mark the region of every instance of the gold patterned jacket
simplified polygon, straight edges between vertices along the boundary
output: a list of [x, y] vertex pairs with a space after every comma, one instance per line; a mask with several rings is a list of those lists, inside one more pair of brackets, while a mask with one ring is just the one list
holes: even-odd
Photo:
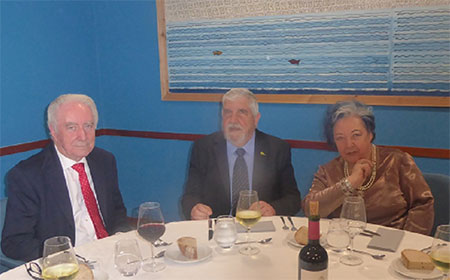
[[[434, 198], [421, 172], [410, 155], [400, 150], [377, 146], [377, 163], [376, 178], [374, 184], [363, 193], [366, 207], [367, 222], [429, 235], [434, 221]], [[303, 202], [303, 209], [307, 215], [308, 203], [312, 200], [319, 200], [320, 216], [330, 218], [339, 217], [343, 201], [345, 196], [341, 188], [340, 180], [344, 178], [344, 160], [339, 156], [319, 168], [315, 175], [310, 189]]]

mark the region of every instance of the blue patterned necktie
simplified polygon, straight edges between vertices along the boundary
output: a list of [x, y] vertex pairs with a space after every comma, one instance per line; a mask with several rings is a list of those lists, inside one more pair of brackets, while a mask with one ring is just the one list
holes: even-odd
[[243, 148], [239, 148], [236, 150], [237, 158], [234, 165], [232, 182], [233, 204], [233, 211], [234, 211], [238, 201], [240, 191], [244, 190], [248, 190], [249, 188], [248, 169], [244, 157], [243, 157], [246, 152]]

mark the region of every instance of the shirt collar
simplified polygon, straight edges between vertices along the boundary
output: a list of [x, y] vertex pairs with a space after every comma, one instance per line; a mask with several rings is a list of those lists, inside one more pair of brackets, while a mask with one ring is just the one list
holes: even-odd
[[227, 139], [227, 149], [230, 151], [232, 151], [232, 154], [235, 154], [235, 151], [239, 148], [243, 148], [246, 152], [246, 154], [249, 154], [251, 150], [252, 147], [254, 147], [255, 139], [255, 132], [253, 132], [253, 134], [251, 138], [249, 140], [244, 146], [240, 147], [238, 147], [234, 145], [229, 141]]
[[84, 163], [85, 167], [87, 164], [87, 162], [86, 157], [84, 157], [79, 161], [77, 162], [67, 157], [61, 153], [55, 145], [55, 149], [56, 151], [62, 166], [64, 170], [68, 168], [71, 168], [74, 164], [79, 163]]

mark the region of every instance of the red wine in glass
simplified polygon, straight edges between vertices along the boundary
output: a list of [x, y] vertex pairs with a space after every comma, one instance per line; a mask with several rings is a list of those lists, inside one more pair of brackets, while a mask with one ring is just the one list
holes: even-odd
[[164, 219], [158, 202], [145, 202], [140, 205], [139, 210], [138, 222], [137, 231], [138, 235], [150, 242], [151, 250], [152, 261], [150, 263], [146, 262], [142, 266], [144, 271], [153, 272], [159, 271], [165, 268], [165, 263], [158, 263], [155, 261], [153, 249], [155, 241], [159, 239], [165, 232], [165, 228]]
[[141, 225], [140, 225], [138, 229], [138, 234], [145, 239], [150, 242], [153, 243], [157, 240], [164, 234], [165, 230], [165, 225], [162, 223], [149, 223]]

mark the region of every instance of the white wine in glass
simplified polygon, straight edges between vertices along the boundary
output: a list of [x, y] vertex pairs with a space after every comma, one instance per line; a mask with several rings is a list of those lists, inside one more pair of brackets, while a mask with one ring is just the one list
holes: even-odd
[[71, 280], [75, 278], [79, 270], [78, 262], [72, 246], [70, 238], [66, 236], [56, 236], [45, 240], [44, 245], [42, 263], [43, 268], [42, 275], [43, 279], [54, 280]]
[[[249, 240], [249, 235], [251, 227], [255, 225], [259, 221], [261, 217], [261, 213], [259, 203], [258, 195], [256, 191], [244, 190], [240, 192], [239, 200], [237, 204], [236, 215], [236, 220], [247, 229], [247, 243]], [[253, 255], [259, 253], [259, 249], [256, 247], [248, 245], [240, 249], [240, 253], [247, 255]]]
[[353, 240], [356, 235], [363, 231], [366, 226], [366, 212], [364, 200], [361, 196], [346, 196], [344, 200], [341, 211], [340, 218], [343, 219], [345, 229], [348, 233], [350, 237], [350, 247], [349, 254], [345, 255], [340, 258], [340, 262], [346, 265], [350, 265], [352, 266], [361, 264], [363, 262], [361, 258], [353, 253]]
[[443, 279], [448, 279], [448, 276], [450, 264], [450, 225], [441, 225], [437, 227], [433, 241], [432, 247], [431, 251], [430, 256], [436, 268], [443, 272]]
[[143, 264], [143, 270], [149, 272], [156, 272], [162, 270], [166, 267], [164, 263], [157, 263], [155, 260], [153, 250], [154, 242], [160, 238], [164, 234], [165, 230], [165, 225], [163, 216], [158, 202], [145, 202], [140, 205], [139, 210], [138, 222], [137, 227], [137, 231], [140, 236], [151, 243], [151, 248], [152, 262]]

